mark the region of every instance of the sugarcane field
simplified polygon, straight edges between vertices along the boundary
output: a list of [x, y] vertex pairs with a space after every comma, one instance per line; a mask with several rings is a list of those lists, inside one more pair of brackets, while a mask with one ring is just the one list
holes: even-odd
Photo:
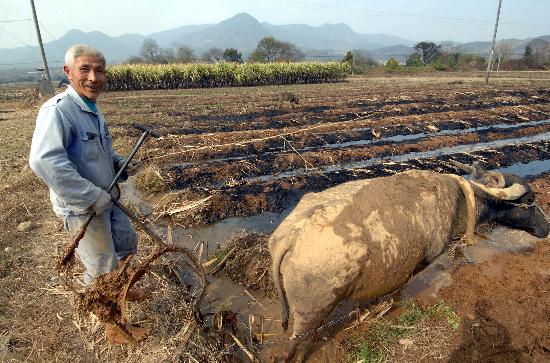
[[[313, 218], [313, 225], [330, 226], [332, 214], [362, 181], [374, 192], [352, 196], [380, 206], [400, 202], [396, 195], [404, 188], [398, 178], [419, 175], [418, 188], [430, 188], [430, 178], [450, 174], [464, 177], [472, 164], [495, 173], [510, 173], [528, 182], [534, 193], [533, 205], [546, 217], [550, 211], [550, 75], [546, 72], [502, 72], [486, 86], [479, 72], [346, 76], [285, 84], [220, 87], [213, 81], [197, 87], [137, 87], [125, 77], [118, 80], [128, 85], [107, 89], [97, 102], [109, 125], [114, 150], [126, 157], [145, 129], [158, 137], [148, 137], [136, 154], [144, 166], [121, 185], [120, 203], [135, 217], [139, 251], [126, 266], [87, 286], [80, 281], [84, 266], [76, 259], [60, 273], [56, 266], [72, 237], [51, 209], [47, 186], [29, 169], [29, 151], [37, 114], [44, 100], [37, 97], [33, 84], [0, 85], [1, 158], [0, 163], [0, 255], [0, 361], [218, 362], [282, 361], [296, 340], [309, 340], [307, 362], [386, 362], [441, 361], [545, 362], [550, 360], [550, 245], [547, 237], [494, 222], [476, 227], [476, 242], [438, 253], [431, 263], [419, 263], [398, 287], [357, 301], [351, 298], [360, 287], [344, 287], [325, 314], [302, 330], [296, 328], [303, 296], [293, 290], [293, 274], [299, 275], [301, 244], [318, 232], [301, 229], [302, 218]], [[127, 345], [106, 343], [103, 328], [103, 322], [144, 326], [151, 332], [145, 340]], [[329, 253], [326, 281], [317, 286], [319, 270], [307, 256], [302, 290], [319, 291], [333, 283], [332, 264], [341, 254], [320, 246], [317, 254]], [[297, 245], [285, 250], [280, 267], [283, 281], [274, 281], [276, 243], [295, 238]], [[284, 330], [278, 283], [289, 297], [291, 329]], [[149, 294], [146, 302], [127, 301], [125, 295], [134, 284]], [[336, 224], [331, 233], [352, 223], [358, 210]], [[363, 224], [364, 230], [376, 229], [391, 212], [383, 212], [380, 220]], [[320, 210], [311, 209], [326, 196], [335, 199]], [[375, 281], [392, 280], [394, 273], [389, 271]], [[416, 203], [411, 189], [403, 205]], [[351, 246], [337, 244], [339, 252]], [[370, 254], [373, 265], [378, 248]]]

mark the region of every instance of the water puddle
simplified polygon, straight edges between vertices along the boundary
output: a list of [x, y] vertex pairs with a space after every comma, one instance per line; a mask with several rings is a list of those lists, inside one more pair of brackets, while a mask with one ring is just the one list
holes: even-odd
[[[430, 133], [400, 134], [372, 140], [367, 140], [353, 141], [326, 145], [319, 148], [341, 148], [353, 146], [361, 146], [373, 144], [377, 144], [392, 143], [415, 140], [422, 139], [428, 137], [432, 137], [467, 134], [467, 133], [506, 130], [512, 130], [520, 128], [550, 124], [550, 120], [542, 120], [516, 124], [498, 124], [487, 126], [474, 127], [459, 129], [446, 129]], [[306, 148], [302, 150], [315, 149], [316, 148]], [[371, 131], [368, 127], [365, 131]]]
[[207, 253], [214, 251], [225, 241], [235, 234], [244, 233], [271, 233], [291, 211], [295, 207], [293, 206], [280, 213], [267, 212], [247, 217], [239, 217], [227, 218], [218, 222], [205, 226], [190, 228], [174, 228], [174, 239], [178, 241], [188, 248], [194, 248], [199, 243], [203, 243]]
[[498, 169], [501, 173], [505, 173], [514, 174], [521, 177], [528, 178], [535, 177], [544, 173], [550, 171], [550, 160], [549, 159], [545, 160], [538, 160], [532, 161], [528, 163], [518, 163], [505, 167]]
[[[209, 276], [207, 289], [201, 305], [201, 313], [208, 315], [214, 313], [222, 309], [228, 309], [235, 313], [244, 325], [249, 326], [250, 316], [254, 316], [255, 323], [252, 330], [256, 333], [265, 333], [265, 340], [272, 340], [274, 335], [279, 336], [286, 334], [281, 325], [281, 317], [279, 301], [277, 299], [273, 300], [260, 295], [256, 292], [251, 292], [247, 290], [241, 285], [235, 283], [220, 274], [216, 276]], [[261, 329], [261, 319], [265, 320]]]
[[[300, 148], [296, 149], [299, 152], [303, 152], [330, 149], [336, 149], [361, 146], [384, 144], [391, 144], [422, 139], [432, 137], [467, 134], [474, 132], [483, 132], [513, 130], [523, 128], [550, 124], [550, 120], [540, 120], [538, 121], [532, 121], [514, 124], [507, 124], [503, 123], [486, 126], [472, 127], [457, 129], [446, 129], [430, 133], [400, 134], [384, 137], [377, 139], [367, 139], [335, 143], [329, 143], [325, 145]], [[245, 160], [258, 157], [256, 156], [243, 155], [245, 156], [234, 156], [199, 160], [176, 164], [178, 167], [183, 168], [203, 163], [214, 164]], [[275, 148], [267, 152], [262, 155], [278, 154], [285, 151], [283, 146], [279, 148]], [[371, 128], [355, 129], [353, 131], [371, 132]], [[461, 121], [457, 121], [461, 126], [465, 123]], [[313, 134], [317, 136], [323, 135], [322, 133]], [[287, 148], [288, 152], [295, 152]]]
[[[415, 152], [386, 157], [379, 157], [366, 160], [326, 166], [315, 168], [321, 174], [332, 173], [346, 170], [363, 169], [377, 164], [392, 163], [402, 163], [411, 160], [417, 160], [435, 158], [454, 154], [469, 153], [504, 147], [506, 146], [527, 144], [546, 141], [550, 140], [550, 132], [517, 138], [506, 139], [472, 144], [466, 144], [420, 152]], [[275, 175], [265, 175], [248, 179], [246, 180], [265, 182], [312, 173], [303, 169], [296, 169]]]

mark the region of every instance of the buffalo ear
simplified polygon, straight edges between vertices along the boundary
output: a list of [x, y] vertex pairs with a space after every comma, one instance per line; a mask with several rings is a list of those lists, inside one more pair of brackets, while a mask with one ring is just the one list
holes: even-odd
[[481, 166], [476, 161], [472, 165], [472, 170], [471, 174], [472, 180], [477, 181], [482, 184], [489, 187], [496, 188], [505, 188], [505, 178], [501, 173], [497, 172], [488, 172]]
[[496, 172], [490, 172], [486, 173], [481, 181], [484, 185], [491, 187], [498, 188], [504, 188], [505, 186], [505, 180], [504, 176], [500, 173]]
[[475, 162], [471, 164], [471, 170], [470, 174], [473, 180], [482, 180], [487, 173], [487, 171], [477, 162]]

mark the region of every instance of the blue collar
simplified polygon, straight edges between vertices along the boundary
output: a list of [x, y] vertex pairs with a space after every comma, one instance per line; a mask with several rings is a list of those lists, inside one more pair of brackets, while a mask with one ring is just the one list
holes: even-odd
[[84, 97], [80, 96], [76, 91], [71, 85], [68, 85], [67, 90], [68, 93], [76, 103], [80, 106], [83, 111], [92, 113], [97, 114], [98, 112], [97, 107], [95, 101], [93, 101], [89, 100]]

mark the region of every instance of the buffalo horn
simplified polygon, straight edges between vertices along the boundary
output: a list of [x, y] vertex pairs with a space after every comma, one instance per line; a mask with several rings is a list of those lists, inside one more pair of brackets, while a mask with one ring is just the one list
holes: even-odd
[[495, 188], [486, 186], [478, 182], [474, 181], [470, 181], [471, 183], [484, 191], [488, 194], [496, 199], [510, 201], [519, 199], [522, 196], [528, 191], [526, 187], [521, 184], [515, 183], [509, 187], [505, 188]]
[[462, 163], [454, 160], [449, 160], [449, 163], [455, 167], [461, 170], [470, 174], [471, 173], [475, 170], [474, 169], [473, 167]]
[[449, 160], [449, 163], [455, 167], [472, 175], [472, 178], [481, 181], [486, 185], [490, 185], [491, 187], [502, 188], [505, 186], [505, 178], [501, 173], [497, 172], [488, 172], [486, 171], [476, 163], [475, 163], [470, 166], [454, 160]]

